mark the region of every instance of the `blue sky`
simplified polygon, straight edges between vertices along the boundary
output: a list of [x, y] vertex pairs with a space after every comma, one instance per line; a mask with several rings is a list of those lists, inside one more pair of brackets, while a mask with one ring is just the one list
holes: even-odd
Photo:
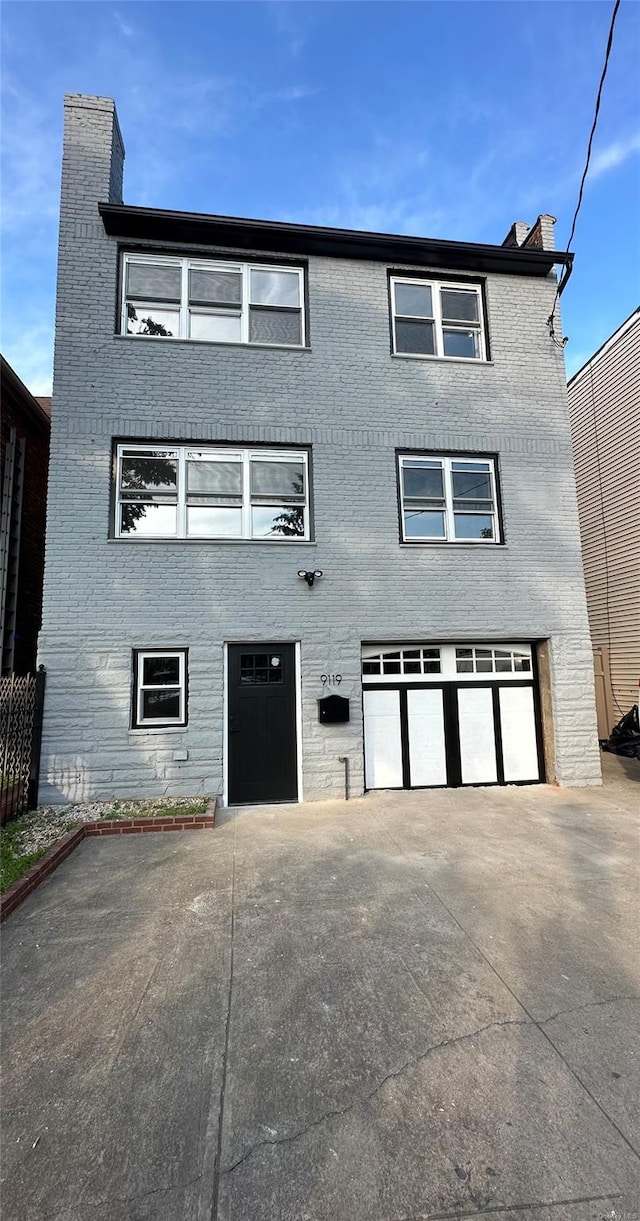
[[[367, 229], [500, 244], [513, 219], [532, 220], [545, 210], [557, 216], [556, 245], [565, 247], [573, 214], [613, 4], [598, 0], [411, 3], [220, 2], [35, 2], [3, 3], [3, 353], [35, 394], [50, 392], [63, 92], [87, 92], [115, 97], [126, 147], [125, 203]], [[622, 0], [589, 180], [575, 238], [576, 265], [562, 303], [568, 373], [573, 372], [638, 305], [640, 252], [640, 94], [636, 72], [640, 47], [640, 4]]]

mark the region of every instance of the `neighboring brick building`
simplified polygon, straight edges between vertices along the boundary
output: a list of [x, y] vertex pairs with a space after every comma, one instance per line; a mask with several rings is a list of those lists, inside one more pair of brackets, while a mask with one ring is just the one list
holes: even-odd
[[0, 356], [1, 420], [0, 477], [2, 481], [0, 495], [1, 514], [0, 533], [0, 615], [2, 642], [2, 674], [26, 674], [35, 669], [38, 635], [41, 624], [44, 566], [47, 486], [50, 427], [50, 400], [34, 398], [8, 363]]
[[[231, 802], [340, 796], [348, 760], [352, 794], [371, 787], [549, 780], [581, 785], [599, 783], [591, 656], [582, 572], [563, 360], [546, 327], [557, 285], [553, 268], [569, 258], [549, 250], [552, 219], [514, 228], [502, 246], [475, 245], [126, 207], [121, 202], [123, 147], [112, 100], [71, 95], [66, 101], [57, 313], [50, 517], [41, 659], [48, 668], [41, 795], [49, 800], [131, 794], [217, 792]], [[325, 694], [348, 699], [319, 706]]]
[[637, 478], [640, 470], [640, 311], [638, 307], [568, 382], [569, 413], [573, 444], [588, 612], [594, 655], [599, 737], [607, 738], [614, 724], [637, 702], [640, 673], [640, 500]]

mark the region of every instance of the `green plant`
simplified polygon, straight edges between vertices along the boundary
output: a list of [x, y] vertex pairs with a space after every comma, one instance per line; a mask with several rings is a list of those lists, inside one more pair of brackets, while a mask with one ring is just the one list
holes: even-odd
[[15, 842], [20, 830], [16, 825], [11, 823], [6, 825], [0, 833], [0, 894], [4, 892], [10, 885], [25, 873], [41, 858], [48, 849], [46, 846], [28, 854], [20, 854], [19, 847]]

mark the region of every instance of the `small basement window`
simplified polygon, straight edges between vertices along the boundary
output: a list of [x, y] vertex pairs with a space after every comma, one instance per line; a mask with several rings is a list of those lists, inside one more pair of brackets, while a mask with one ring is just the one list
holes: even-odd
[[187, 649], [173, 651], [155, 650], [133, 650], [133, 693], [132, 728], [160, 728], [187, 725]]

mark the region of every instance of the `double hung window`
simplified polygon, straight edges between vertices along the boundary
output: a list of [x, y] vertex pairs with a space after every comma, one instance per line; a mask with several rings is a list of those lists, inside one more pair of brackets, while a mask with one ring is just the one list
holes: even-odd
[[482, 543], [500, 543], [497, 511], [494, 460], [485, 458], [400, 454], [399, 459], [399, 476], [403, 541], [422, 541]]
[[159, 728], [187, 725], [186, 691], [187, 673], [187, 653], [184, 648], [176, 651], [135, 650], [133, 657], [134, 683], [132, 728]]
[[247, 539], [294, 541], [309, 539], [308, 453], [304, 451], [222, 448], [178, 445], [162, 447], [136, 444], [121, 444], [117, 446], [115, 514], [115, 533], [117, 537], [136, 539], [154, 538]]
[[304, 346], [304, 280], [302, 268], [155, 255], [124, 254], [123, 262], [122, 307], [121, 330], [125, 335], [273, 346]]
[[400, 355], [478, 360], [486, 360], [481, 286], [399, 277], [391, 277], [391, 290], [393, 352]]

